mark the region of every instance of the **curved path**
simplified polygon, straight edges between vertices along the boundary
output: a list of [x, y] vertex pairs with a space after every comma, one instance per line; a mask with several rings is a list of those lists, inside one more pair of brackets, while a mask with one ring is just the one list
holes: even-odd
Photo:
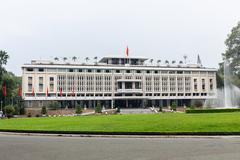
[[65, 137], [43, 136], [32, 136], [12, 135], [0, 134], [0, 160], [71, 160], [144, 160], [188, 160], [192, 159], [201, 160], [224, 160], [228, 159], [235, 160], [239, 160], [240, 154], [240, 138], [236, 137], [221, 137], [209, 138], [205, 137], [179, 138], [124, 138], [82, 137]]

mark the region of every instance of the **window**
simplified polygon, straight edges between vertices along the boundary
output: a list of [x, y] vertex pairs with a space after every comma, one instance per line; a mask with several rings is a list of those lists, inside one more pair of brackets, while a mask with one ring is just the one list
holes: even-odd
[[44, 72], [44, 69], [43, 68], [39, 68], [38, 71], [40, 72]]
[[104, 72], [109, 73], [110, 73], [110, 70], [107, 70]]
[[126, 70], [126, 73], [130, 73], [130, 70]]
[[132, 89], [132, 82], [125, 82], [125, 89]]
[[39, 92], [43, 92], [43, 77], [39, 77]]
[[78, 69], [78, 72], [83, 72], [83, 70], [82, 69]]
[[49, 79], [50, 83], [50, 92], [54, 92], [54, 77], [50, 77]]
[[158, 71], [153, 72], [156, 74], [158, 74]]
[[202, 90], [205, 90], [205, 79], [202, 79]]
[[116, 73], [120, 73], [120, 70], [116, 70]]
[[194, 90], [197, 90], [197, 85], [195, 83], [194, 88]]
[[33, 68], [28, 68], [26, 69], [28, 72], [32, 72], [33, 70]]
[[69, 72], [73, 72], [73, 69], [69, 69]]
[[97, 72], [98, 73], [100, 73], [102, 71], [98, 69]]
[[141, 70], [138, 70], [135, 72], [140, 73], [141, 73]]
[[175, 71], [169, 71], [169, 74], [175, 74]]
[[92, 72], [91, 68], [90, 70], [89, 68], [87, 72]]
[[28, 77], [28, 91], [31, 92], [32, 92], [32, 77]]
[[149, 70], [146, 71], [149, 75], [150, 71]]
[[28, 101], [28, 107], [32, 107], [32, 101]]
[[209, 79], [210, 85], [210, 89], [212, 92], [213, 88], [213, 80], [211, 79]]

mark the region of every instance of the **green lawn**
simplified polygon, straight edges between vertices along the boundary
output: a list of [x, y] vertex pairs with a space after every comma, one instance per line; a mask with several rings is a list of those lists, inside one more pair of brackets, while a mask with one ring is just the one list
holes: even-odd
[[6, 119], [0, 120], [0, 130], [5, 131], [33, 131], [37, 132], [48, 131], [52, 132], [57, 131], [62, 132], [72, 132], [79, 133], [90, 132], [97, 133], [102, 132], [107, 133], [111, 132], [120, 133], [131, 133], [135, 132], [142, 133], [162, 133], [160, 134], [169, 133], [167, 134], [176, 133], [221, 133], [225, 134], [230, 133], [240, 134], [240, 113], [219, 113], [195, 114], [173, 113], [163, 113], [165, 114], [145, 115], [117, 115], [95, 116], [66, 117], [46, 118], [26, 118]]

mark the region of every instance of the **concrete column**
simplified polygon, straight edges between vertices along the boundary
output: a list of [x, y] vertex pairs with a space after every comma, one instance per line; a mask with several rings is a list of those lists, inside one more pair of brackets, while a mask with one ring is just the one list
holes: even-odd
[[114, 100], [112, 98], [111, 103], [111, 107], [113, 110], [114, 104]]

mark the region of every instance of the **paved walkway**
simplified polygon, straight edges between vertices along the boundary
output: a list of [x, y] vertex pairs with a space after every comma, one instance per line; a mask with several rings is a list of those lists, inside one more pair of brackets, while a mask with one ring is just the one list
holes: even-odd
[[11, 135], [0, 134], [0, 160], [64, 160], [68, 159], [75, 160], [98, 160], [102, 159], [107, 160], [181, 160], [227, 160], [225, 159], [234, 160], [239, 160], [240, 154], [240, 137], [218, 137], [210, 138], [206, 137], [184, 138], [114, 138], [92, 137], [91, 138], [85, 137], [64, 137], [42, 136], [33, 136]]

